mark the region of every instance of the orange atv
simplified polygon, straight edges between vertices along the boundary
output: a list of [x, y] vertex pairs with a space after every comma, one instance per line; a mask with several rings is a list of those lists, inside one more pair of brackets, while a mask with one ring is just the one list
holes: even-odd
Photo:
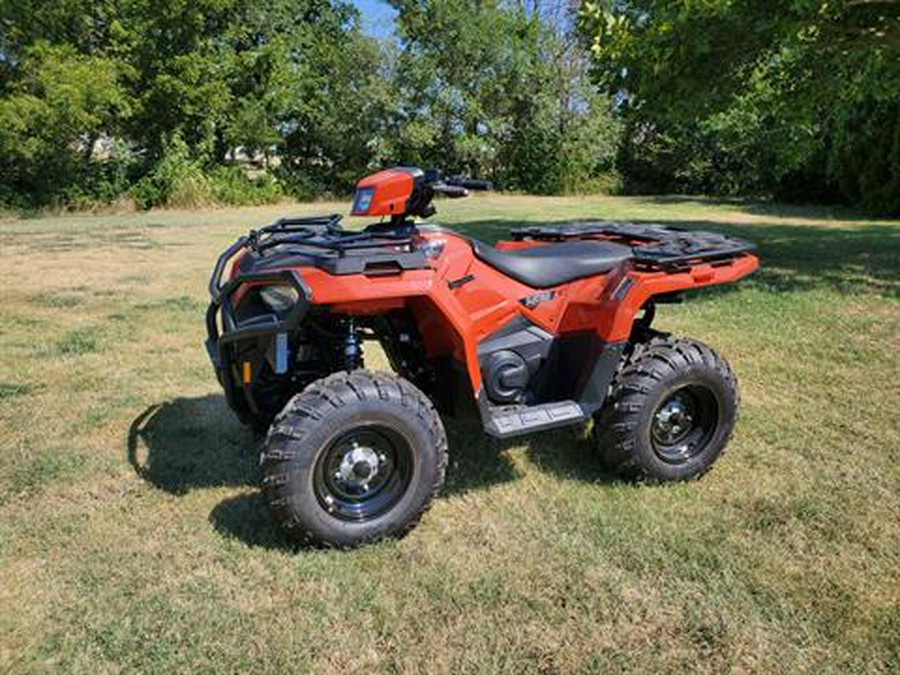
[[[461, 197], [490, 185], [402, 167], [379, 172], [358, 183], [351, 213], [383, 218], [360, 231], [343, 230], [338, 215], [283, 219], [239, 239], [221, 255], [211, 277], [207, 348], [228, 402], [243, 421], [268, 431], [262, 455], [263, 485], [274, 519], [292, 536], [315, 543], [346, 546], [405, 533], [415, 525], [442, 485], [447, 465], [447, 441], [440, 415], [475, 410], [489, 435], [506, 438], [593, 419], [597, 446], [607, 464], [625, 476], [657, 482], [696, 478], [713, 464], [733, 432], [738, 396], [736, 378], [726, 361], [703, 343], [669, 337], [650, 328], [656, 305], [679, 300], [683, 291], [736, 281], [759, 266], [749, 243], [714, 233], [601, 221], [514, 229], [510, 240], [491, 246], [443, 228], [415, 222], [434, 214], [433, 196]], [[364, 369], [363, 342], [377, 339], [396, 374], [374, 373]]]

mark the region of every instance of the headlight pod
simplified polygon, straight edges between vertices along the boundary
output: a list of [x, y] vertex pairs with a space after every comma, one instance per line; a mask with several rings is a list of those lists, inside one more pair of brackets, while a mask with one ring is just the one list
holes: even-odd
[[280, 314], [287, 312], [296, 304], [299, 299], [299, 293], [295, 287], [287, 285], [271, 285], [263, 288], [259, 291], [259, 295], [263, 302], [272, 310]]

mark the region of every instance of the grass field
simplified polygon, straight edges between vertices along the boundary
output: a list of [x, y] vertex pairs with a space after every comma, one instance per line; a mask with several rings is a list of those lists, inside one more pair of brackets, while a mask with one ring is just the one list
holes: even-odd
[[[570, 429], [503, 443], [486, 439], [475, 425], [447, 421], [452, 461], [444, 494], [409, 537], [350, 552], [296, 550], [271, 527], [257, 485], [257, 442], [228, 412], [202, 347], [207, 275], [217, 253], [248, 227], [269, 221], [287, 207], [193, 213], [171, 212], [0, 221], [2, 309], [0, 335], [0, 671], [35, 672], [433, 671], [437, 672], [748, 671], [899, 672], [900, 659], [900, 225], [817, 209], [671, 199], [486, 197], [441, 204], [443, 221], [491, 241], [516, 222], [601, 217], [677, 223], [738, 233], [759, 243], [764, 269], [745, 282], [659, 311], [658, 327], [709, 342], [730, 359], [742, 382], [743, 414], [727, 454], [699, 483], [660, 487], [630, 486], [604, 473], [580, 430]], [[346, 205], [292, 206], [295, 212], [346, 210]]]

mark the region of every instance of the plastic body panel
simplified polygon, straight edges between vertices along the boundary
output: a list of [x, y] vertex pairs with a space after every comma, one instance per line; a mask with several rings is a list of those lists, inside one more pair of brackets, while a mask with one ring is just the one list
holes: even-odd
[[[698, 263], [673, 271], [639, 269], [626, 260], [607, 272], [547, 289], [532, 288], [507, 276], [474, 256], [470, 240], [451, 231], [422, 227], [417, 242], [440, 244], [440, 254], [428, 260], [425, 269], [397, 269], [395, 273], [336, 275], [317, 267], [283, 267], [268, 262], [265, 270], [269, 275], [282, 269], [295, 271], [302, 279], [313, 305], [327, 306], [331, 312], [356, 316], [370, 316], [405, 307], [415, 319], [428, 357], [450, 356], [464, 365], [475, 394], [482, 388], [478, 346], [484, 339], [519, 316], [555, 337], [573, 334], [592, 334], [603, 344], [628, 342], [636, 314], [652, 296], [735, 281], [755, 270], [759, 262], [753, 254], [740, 253], [731, 258]], [[509, 248], [528, 244], [520, 241]], [[233, 270], [232, 282], [240, 271]]]

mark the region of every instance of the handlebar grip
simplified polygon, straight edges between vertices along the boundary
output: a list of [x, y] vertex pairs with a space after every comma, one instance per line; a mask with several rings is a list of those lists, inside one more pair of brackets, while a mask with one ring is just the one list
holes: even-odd
[[458, 185], [440, 184], [433, 187], [434, 191], [450, 198], [458, 198], [465, 197], [469, 194], [465, 187]]
[[488, 191], [493, 189], [493, 184], [489, 181], [465, 179], [461, 179], [457, 184], [464, 188], [471, 190], [484, 191]]

